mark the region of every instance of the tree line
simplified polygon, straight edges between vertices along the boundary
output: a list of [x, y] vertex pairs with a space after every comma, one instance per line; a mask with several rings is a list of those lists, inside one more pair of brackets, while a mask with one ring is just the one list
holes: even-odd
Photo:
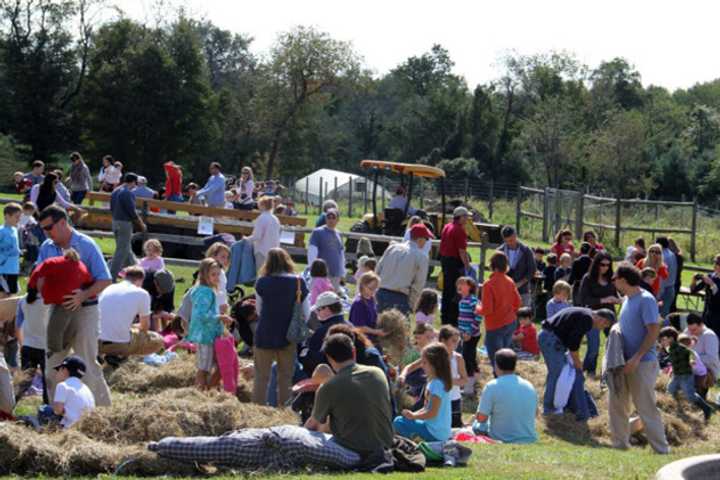
[[27, 163], [37, 158], [51, 163], [78, 149], [95, 167], [106, 152], [156, 182], [162, 178], [161, 164], [169, 159], [182, 164], [192, 177], [203, 178], [210, 162], [219, 160], [231, 174], [250, 164], [264, 177], [300, 175], [321, 167], [355, 171], [364, 157], [444, 166], [452, 180], [471, 179], [585, 190], [623, 196], [714, 199], [720, 191], [720, 79], [672, 92], [657, 86], [643, 86], [640, 74], [626, 58], [610, 59], [593, 68], [579, 62], [572, 53], [554, 51], [535, 55], [508, 54], [500, 59], [498, 79], [472, 87], [457, 73], [448, 51], [438, 44], [422, 55], [410, 57], [384, 75], [374, 75], [352, 46], [314, 28], [300, 26], [279, 35], [269, 52], [256, 51], [251, 36], [222, 29], [205, 19], [193, 18], [182, 11], [154, 24], [138, 22], [120, 14], [100, 22], [97, 12], [104, 7], [102, 0], [0, 0], [0, 157]]

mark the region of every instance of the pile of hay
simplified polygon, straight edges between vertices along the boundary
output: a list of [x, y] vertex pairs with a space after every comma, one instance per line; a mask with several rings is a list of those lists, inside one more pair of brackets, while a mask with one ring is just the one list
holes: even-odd
[[41, 434], [18, 424], [0, 423], [0, 474], [45, 475], [55, 476], [92, 475], [115, 472], [120, 467], [123, 475], [192, 475], [198, 472], [196, 466], [167, 461], [146, 450], [146, 442], [159, 440], [167, 436], [216, 436], [235, 429], [267, 427], [284, 424], [297, 424], [298, 418], [292, 411], [241, 403], [236, 397], [220, 392], [200, 392], [193, 388], [171, 389], [159, 394], [136, 398], [125, 395], [116, 395], [114, 405], [110, 407], [100, 407], [85, 416], [68, 431]]
[[174, 361], [159, 367], [154, 367], [144, 364], [140, 359], [132, 359], [124, 363], [107, 377], [108, 386], [115, 392], [143, 394], [161, 392], [169, 389], [190, 387], [194, 385], [197, 370], [195, 366], [193, 356], [181, 354]]
[[99, 407], [79, 421], [75, 428], [92, 439], [108, 442], [129, 444], [156, 441], [168, 436], [215, 436], [234, 430], [245, 428], [259, 428], [285, 424], [296, 424], [298, 420], [297, 416], [289, 410], [265, 407], [239, 402], [236, 397], [220, 392], [201, 392], [193, 388], [167, 390], [158, 394], [115, 403], [112, 407]]
[[[575, 421], [574, 416], [570, 414], [550, 417], [542, 417], [541, 407], [538, 411], [539, 425], [544, 426], [545, 433], [574, 443], [611, 446], [610, 437], [608, 411], [608, 393], [606, 389], [601, 390], [599, 380], [586, 380], [586, 388], [596, 402], [599, 412], [599, 416], [588, 421], [586, 425]], [[708, 429], [714, 428], [705, 424], [702, 413], [693, 406], [684, 401], [678, 402], [664, 391], [669, 380], [667, 375], [661, 374], [656, 385], [657, 403], [662, 416], [668, 442], [673, 446], [679, 446], [691, 440], [703, 441], [708, 439]], [[518, 373], [534, 385], [541, 399], [545, 388], [546, 368], [542, 362], [518, 362]], [[481, 370], [482, 378], [486, 381], [491, 379], [489, 365], [482, 365]], [[634, 436], [636, 441], [643, 443], [644, 439], [641, 433]]]

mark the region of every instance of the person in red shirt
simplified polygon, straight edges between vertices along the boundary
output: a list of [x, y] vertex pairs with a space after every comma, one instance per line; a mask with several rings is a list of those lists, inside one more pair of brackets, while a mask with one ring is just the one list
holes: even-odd
[[443, 284], [441, 316], [441, 324], [450, 324], [456, 327], [459, 312], [458, 307], [459, 300], [456, 289], [456, 283], [459, 278], [465, 275], [466, 271], [470, 269], [470, 262], [467, 250], [467, 234], [465, 228], [469, 213], [465, 207], [457, 207], [453, 213], [453, 221], [444, 226], [441, 234], [440, 255], [443, 277]]
[[182, 189], [182, 171], [180, 166], [171, 161], [167, 161], [163, 166], [166, 175], [166, 179], [164, 196], [166, 200], [170, 201], [183, 202]]
[[47, 335], [47, 352], [60, 352], [67, 348], [71, 339], [66, 337], [68, 327], [73, 319], [73, 315], [81, 312], [77, 310], [71, 310], [63, 306], [67, 296], [93, 283], [93, 279], [86, 266], [81, 260], [76, 250], [70, 248], [63, 251], [63, 257], [49, 258], [38, 265], [33, 271], [28, 282], [28, 293], [27, 302], [31, 304], [37, 300], [37, 294], [39, 290], [45, 305], [54, 305], [48, 322]]
[[555, 242], [552, 246], [550, 251], [555, 252], [559, 259], [563, 253], [567, 253], [573, 257], [575, 256], [574, 246], [572, 242], [572, 233], [569, 229], [565, 229], [557, 233], [556, 237]]
[[532, 309], [528, 307], [522, 307], [517, 313], [519, 325], [513, 335], [512, 340], [517, 348], [516, 349], [520, 358], [527, 357], [537, 357], [540, 352], [537, 336], [537, 331], [533, 323], [533, 318]]
[[636, 265], [638, 269], [642, 270], [647, 267], [652, 268], [657, 274], [651, 286], [653, 294], [657, 298], [661, 288], [661, 283], [669, 277], [668, 269], [663, 260], [662, 251], [662, 247], [658, 244], [652, 244], [648, 250], [648, 256], [638, 261]]
[[494, 358], [497, 351], [504, 348], [511, 348], [517, 312], [521, 306], [521, 299], [514, 281], [506, 273], [508, 269], [508, 258], [503, 252], [495, 252], [490, 260], [490, 267], [492, 272], [489, 278], [482, 286], [482, 299], [476, 311], [484, 317], [486, 330], [485, 343], [488, 356], [494, 369]]

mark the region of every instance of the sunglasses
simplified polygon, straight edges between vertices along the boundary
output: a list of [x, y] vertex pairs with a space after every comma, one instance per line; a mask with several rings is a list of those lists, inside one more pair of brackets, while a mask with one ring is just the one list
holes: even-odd
[[329, 219], [335, 219], [338, 217], [335, 215], [326, 215], [326, 218]]
[[48, 225], [42, 226], [42, 229], [47, 232], [50, 232], [59, 221], [58, 219], [58, 221], [54, 221]]
[[599, 266], [604, 267], [610, 267], [611, 264], [610, 263], [606, 263], [604, 262], [599, 264], [601, 265]]

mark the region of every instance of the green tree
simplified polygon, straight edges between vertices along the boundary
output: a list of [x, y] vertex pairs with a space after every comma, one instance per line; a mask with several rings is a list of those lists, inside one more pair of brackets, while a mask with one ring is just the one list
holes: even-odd
[[258, 96], [254, 112], [260, 120], [268, 139], [266, 175], [270, 178], [274, 173], [281, 149], [299, 120], [310, 104], [314, 103], [322, 105], [330, 101], [332, 92], [344, 81], [353, 82], [358, 76], [360, 69], [360, 59], [348, 43], [334, 40], [327, 34], [308, 27], [298, 27], [291, 31], [280, 35], [272, 49], [268, 63], [260, 67], [261, 80], [258, 89]]

